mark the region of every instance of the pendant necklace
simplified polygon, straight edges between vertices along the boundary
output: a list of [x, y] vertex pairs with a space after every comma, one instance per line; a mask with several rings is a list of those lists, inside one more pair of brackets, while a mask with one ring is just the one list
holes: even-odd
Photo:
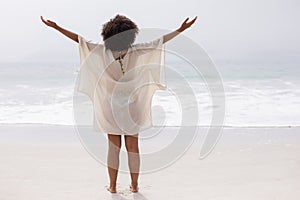
[[122, 55], [122, 51], [120, 51], [118, 52], [119, 56], [118, 60], [121, 68], [122, 73], [124, 76], [125, 71], [124, 66], [123, 68]]

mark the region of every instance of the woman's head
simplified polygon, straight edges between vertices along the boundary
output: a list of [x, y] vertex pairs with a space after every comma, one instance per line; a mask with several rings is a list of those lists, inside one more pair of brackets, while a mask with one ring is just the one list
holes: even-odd
[[126, 49], [128, 49], [134, 42], [137, 34], [139, 30], [136, 24], [128, 18], [122, 15], [118, 14], [103, 25], [102, 33], [101, 33], [106, 48], [110, 49], [113, 51], [120, 51]]

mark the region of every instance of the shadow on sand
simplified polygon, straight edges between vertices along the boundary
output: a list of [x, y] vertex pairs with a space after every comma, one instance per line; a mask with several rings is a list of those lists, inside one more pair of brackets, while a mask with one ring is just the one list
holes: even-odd
[[144, 196], [144, 195], [139, 192], [137, 193], [133, 193], [132, 197], [134, 198], [132, 198], [124, 197], [123, 195], [116, 193], [118, 194], [111, 194], [111, 200], [150, 200]]

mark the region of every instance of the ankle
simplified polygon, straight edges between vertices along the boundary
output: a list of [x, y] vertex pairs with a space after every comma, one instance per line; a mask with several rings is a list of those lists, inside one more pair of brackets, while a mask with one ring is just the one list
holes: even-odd
[[131, 186], [136, 187], [138, 186], [138, 183], [136, 182], [131, 182]]
[[110, 183], [110, 188], [116, 188], [116, 183]]

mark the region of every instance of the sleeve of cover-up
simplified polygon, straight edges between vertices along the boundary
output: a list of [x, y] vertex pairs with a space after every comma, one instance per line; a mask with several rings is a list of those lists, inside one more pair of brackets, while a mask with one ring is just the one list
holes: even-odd
[[84, 38], [82, 36], [78, 35], [78, 43], [80, 55], [80, 62], [81, 66], [84, 60], [85, 61], [88, 56], [94, 49], [95, 48], [96, 48], [98, 44], [90, 41], [88, 41]]
[[156, 49], [160, 49], [163, 48], [164, 44], [163, 43], [163, 37], [159, 37], [161, 38], [158, 38], [154, 40], [147, 42], [140, 43], [133, 45], [135, 49], [138, 54], [138, 55], [142, 55], [146, 53], [148, 53]]
[[142, 65], [143, 65], [147, 68], [150, 69], [153, 80], [156, 82], [159, 89], [164, 90], [167, 88], [166, 80], [165, 57], [165, 45], [163, 42], [163, 36], [160, 37], [150, 42], [140, 43], [135, 45], [136, 50], [137, 54], [140, 58], [140, 63], [137, 64]]
[[99, 66], [101, 63], [102, 57], [101, 59], [102, 54], [97, 51], [101, 50], [102, 45], [88, 41], [84, 38], [82, 36], [78, 36], [78, 42], [80, 57], [80, 66], [78, 84], [77, 90], [89, 96], [92, 101], [93, 99], [94, 93], [97, 81], [99, 74], [97, 74], [99, 71]]

